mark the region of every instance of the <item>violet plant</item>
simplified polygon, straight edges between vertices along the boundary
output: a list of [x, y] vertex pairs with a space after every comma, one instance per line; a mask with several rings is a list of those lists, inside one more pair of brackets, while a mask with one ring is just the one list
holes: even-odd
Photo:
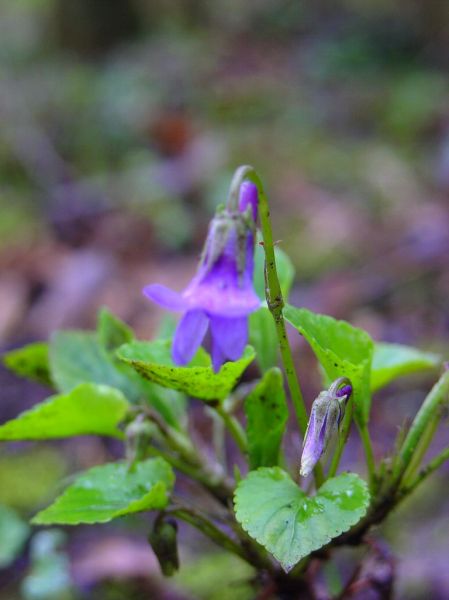
[[257, 188], [252, 182], [242, 182], [238, 207], [229, 206], [218, 211], [211, 224], [197, 273], [183, 293], [179, 294], [158, 284], [149, 285], [144, 290], [144, 295], [169, 310], [182, 310], [186, 311], [179, 323], [173, 338], [172, 357], [175, 364], [186, 365], [192, 360], [203, 340], [209, 325], [212, 339], [211, 357], [214, 370], [217, 373], [226, 360], [235, 361], [241, 357], [248, 342], [248, 315], [258, 309], [261, 303], [253, 287], [254, 253], [254, 240], [255, 222], [257, 218]]
[[[57, 331], [48, 343], [35, 343], [4, 355], [4, 363], [19, 375], [35, 379], [53, 388], [56, 394], [0, 427], [0, 440], [41, 440], [93, 434], [118, 438], [124, 442], [124, 460], [97, 466], [80, 475], [53, 503], [33, 517], [32, 523], [42, 526], [104, 523], [130, 514], [153, 511], [154, 519], [144, 521], [152, 548], [166, 577], [174, 574], [179, 567], [177, 521], [186, 521], [228, 552], [236, 555], [253, 568], [252, 588], [264, 598], [346, 598], [356, 577], [325, 588], [321, 575], [336, 559], [341, 546], [367, 546], [371, 529], [381, 522], [449, 457], [449, 446], [426, 463], [425, 458], [449, 394], [449, 375], [439, 356], [409, 347], [373, 341], [366, 332], [342, 321], [285, 303], [293, 279], [290, 261], [273, 243], [269, 207], [260, 178], [251, 167], [240, 167], [234, 175], [226, 205], [220, 208], [212, 221], [196, 276], [181, 294], [154, 283], [143, 290], [147, 297], [166, 308], [183, 313], [173, 339], [136, 340], [131, 329], [105, 309], [100, 311], [96, 332]], [[401, 376], [425, 370], [441, 375], [407, 428], [402, 427], [396, 445], [376, 461], [369, 434], [371, 395]], [[323, 390], [312, 404], [309, 418], [297, 374], [286, 331], [286, 321], [309, 342], [324, 376]], [[352, 424], [356, 427], [364, 449], [366, 467], [363, 474], [341, 471], [340, 462]], [[213, 424], [211, 440], [201, 440], [189, 408], [189, 398], [200, 399]], [[297, 440], [298, 453], [283, 454], [282, 445], [288, 421], [294, 421], [293, 439]], [[261, 243], [255, 244], [257, 219], [260, 223]], [[239, 383], [246, 369], [251, 374]]]

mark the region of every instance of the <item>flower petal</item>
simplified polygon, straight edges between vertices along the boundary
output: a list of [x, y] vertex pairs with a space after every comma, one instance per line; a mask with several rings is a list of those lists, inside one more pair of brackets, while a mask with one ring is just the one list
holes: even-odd
[[316, 406], [312, 406], [312, 410], [310, 416], [308, 426], [305, 435], [303, 446], [303, 450], [301, 458], [301, 464], [300, 473], [303, 477], [307, 477], [311, 472], [322, 455], [324, 448], [324, 441], [323, 428], [319, 422], [317, 415]]
[[252, 214], [254, 221], [258, 220], [257, 219], [258, 205], [258, 193], [257, 186], [253, 183], [249, 181], [244, 181], [241, 185], [240, 190], [239, 207], [239, 211], [244, 212], [250, 205]]
[[248, 338], [248, 320], [247, 316], [234, 318], [219, 317], [214, 315], [210, 317], [211, 325], [211, 333], [214, 345], [218, 345], [227, 359], [234, 361], [239, 359], [243, 354]]
[[165, 286], [158, 284], [147, 285], [143, 290], [143, 294], [149, 299], [161, 306], [167, 309], [177, 311], [183, 310], [186, 304], [183, 297], [178, 293]]
[[176, 365], [186, 365], [192, 359], [204, 338], [207, 330], [209, 320], [205, 313], [200, 310], [191, 310], [186, 312], [179, 323], [175, 333], [172, 349], [172, 358]]
[[212, 360], [213, 370], [216, 374], [220, 370], [221, 366], [226, 362], [226, 357], [223, 352], [216, 340], [212, 339], [212, 343], [211, 356]]

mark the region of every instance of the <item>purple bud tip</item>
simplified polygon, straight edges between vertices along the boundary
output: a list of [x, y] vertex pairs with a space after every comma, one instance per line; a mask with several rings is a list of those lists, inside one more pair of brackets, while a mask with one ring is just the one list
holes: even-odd
[[346, 395], [348, 397], [348, 399], [352, 392], [352, 386], [350, 385], [346, 385], [341, 388], [337, 390], [336, 395], [338, 397], [342, 397]]
[[244, 212], [250, 204], [254, 221], [258, 220], [257, 219], [258, 205], [258, 195], [257, 186], [253, 183], [249, 181], [244, 181], [240, 187], [239, 210], [242, 212]]

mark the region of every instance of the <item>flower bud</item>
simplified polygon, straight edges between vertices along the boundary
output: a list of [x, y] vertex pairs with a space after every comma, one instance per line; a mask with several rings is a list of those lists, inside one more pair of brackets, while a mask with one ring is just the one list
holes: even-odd
[[160, 565], [161, 570], [164, 576], [168, 577], [174, 575], [179, 568], [179, 562], [177, 542], [177, 524], [175, 520], [162, 514], [156, 520], [148, 538], [151, 545]]
[[330, 440], [337, 431], [343, 418], [347, 400], [352, 392], [352, 387], [348, 378], [340, 378], [333, 382], [329, 389], [320, 393], [313, 403], [307, 429], [305, 434], [301, 459], [300, 475], [305, 477], [309, 475], [326, 449]]

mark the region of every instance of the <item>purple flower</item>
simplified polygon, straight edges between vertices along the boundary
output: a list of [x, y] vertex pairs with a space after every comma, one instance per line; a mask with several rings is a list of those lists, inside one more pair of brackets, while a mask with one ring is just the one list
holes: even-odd
[[234, 211], [226, 208], [218, 212], [211, 223], [198, 270], [186, 289], [180, 294], [158, 284], [149, 285], [142, 290], [145, 296], [165, 308], [176, 311], [185, 311], [175, 332], [172, 349], [172, 356], [175, 364], [184, 365], [190, 361], [203, 341], [209, 325], [212, 342], [212, 362], [215, 373], [226, 360], [237, 361], [242, 355], [248, 340], [248, 315], [259, 308], [260, 301], [254, 290], [253, 283], [255, 221], [257, 217], [257, 187], [252, 183], [244, 181], [241, 186], [238, 210]]
[[301, 462], [300, 474], [305, 477], [309, 475], [326, 449], [330, 440], [337, 431], [344, 415], [346, 403], [352, 392], [352, 387], [348, 378], [339, 378], [331, 385], [329, 389], [320, 393], [313, 403], [308, 425], [304, 438]]

